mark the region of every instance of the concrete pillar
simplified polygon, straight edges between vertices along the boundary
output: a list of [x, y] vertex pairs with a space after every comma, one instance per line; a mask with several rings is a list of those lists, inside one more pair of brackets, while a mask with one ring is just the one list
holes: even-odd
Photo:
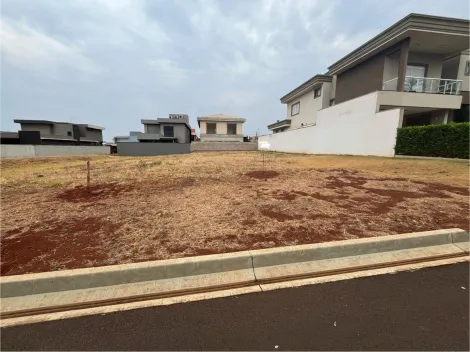
[[206, 128], [206, 121], [200, 121], [200, 133], [202, 134], [206, 134], [207, 129]]
[[406, 71], [408, 61], [408, 57], [410, 42], [410, 38], [408, 37], [402, 41], [400, 51], [400, 56], [398, 70], [397, 91], [404, 91], [404, 87]]
[[236, 130], [237, 135], [241, 135], [243, 133], [242, 131], [242, 127], [243, 123], [237, 123]]
[[443, 120], [443, 124], [445, 124], [449, 123], [449, 110], [444, 110], [443, 115], [444, 113]]
[[403, 127], [404, 114], [404, 110], [402, 107], [400, 110], [400, 114], [398, 126], [399, 128]]

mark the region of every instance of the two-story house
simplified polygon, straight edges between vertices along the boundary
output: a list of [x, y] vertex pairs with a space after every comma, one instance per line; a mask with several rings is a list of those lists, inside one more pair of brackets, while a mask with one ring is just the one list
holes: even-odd
[[328, 74], [315, 76], [281, 98], [281, 102], [287, 105], [286, 119], [269, 125], [268, 128], [274, 132], [283, 131], [315, 124], [317, 112], [377, 91], [374, 99], [377, 112], [393, 109], [401, 109], [401, 126], [446, 123], [453, 121], [468, 121], [470, 64], [469, 51], [469, 21], [465, 19], [448, 18], [418, 14], [410, 14], [339, 60], [328, 67]]
[[105, 128], [88, 124], [76, 124], [68, 122], [58, 122], [46, 120], [37, 120], [15, 119], [13, 122], [21, 124], [21, 130], [18, 131], [18, 137], [21, 144], [27, 144], [60, 145], [101, 145], [103, 141], [102, 132]]
[[209, 115], [201, 116], [197, 118], [198, 124], [200, 128], [200, 138], [201, 142], [243, 142], [243, 135], [242, 128], [243, 124], [246, 120], [243, 118], [222, 114]]
[[168, 118], [146, 119], [142, 119], [141, 122], [144, 126], [144, 133], [135, 134], [139, 142], [158, 142], [162, 143], [166, 142], [175, 143], [191, 143], [191, 127], [189, 124], [189, 115], [184, 115], [170, 114]]
[[334, 103], [334, 96], [333, 77], [326, 74], [324, 75], [316, 75], [288, 93], [281, 98], [281, 103], [287, 104], [286, 115], [286, 119], [277, 122], [269, 125], [268, 129], [276, 133], [282, 132], [287, 130], [314, 125], [316, 120], [317, 111], [328, 107]]
[[192, 140], [192, 135], [191, 128], [189, 124], [189, 116], [185, 114], [169, 114], [168, 118], [144, 119], [140, 120], [143, 125], [144, 132], [130, 132], [130, 136], [119, 136], [115, 137], [115, 141], [117, 148], [118, 155], [133, 156], [151, 156], [177, 154], [190, 153], [190, 144]]

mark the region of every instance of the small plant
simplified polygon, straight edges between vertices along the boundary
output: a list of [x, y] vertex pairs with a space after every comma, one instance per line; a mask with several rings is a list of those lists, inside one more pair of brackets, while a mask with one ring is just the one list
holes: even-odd
[[149, 164], [151, 167], [156, 166], [162, 165], [162, 161], [160, 159], [159, 161], [155, 161]]
[[147, 165], [144, 160], [140, 160], [137, 166], [139, 170], [139, 171], [143, 171], [147, 166]]

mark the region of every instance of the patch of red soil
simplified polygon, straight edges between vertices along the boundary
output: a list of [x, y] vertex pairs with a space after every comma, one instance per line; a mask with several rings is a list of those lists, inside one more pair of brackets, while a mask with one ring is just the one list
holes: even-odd
[[431, 191], [438, 192], [442, 194], [442, 191], [446, 191], [452, 193], [466, 196], [470, 196], [470, 191], [468, 187], [460, 187], [442, 184], [440, 183], [434, 183], [419, 181], [413, 181], [413, 183], [428, 186], [425, 188], [429, 191]]
[[40, 224], [25, 228], [8, 231], [2, 235], [1, 248], [1, 263], [0, 267], [1, 275], [14, 275], [43, 272], [65, 269], [72, 269], [95, 265], [103, 265], [104, 261], [108, 258], [108, 254], [99, 235], [101, 231], [110, 237], [121, 226], [95, 217], [91, 217], [83, 219], [75, 219], [67, 222], [51, 221], [45, 221]]
[[251, 219], [247, 219], [242, 221], [242, 225], [247, 226], [252, 226], [257, 224], [257, 222], [255, 220]]
[[265, 180], [271, 178], [275, 178], [279, 176], [280, 174], [279, 172], [275, 171], [254, 171], [244, 174], [247, 176], [253, 178], [259, 179], [263, 179]]
[[93, 202], [105, 198], [116, 197], [123, 192], [129, 191], [134, 188], [133, 186], [114, 183], [106, 183], [104, 184], [99, 184], [91, 185], [89, 189], [85, 186], [78, 186], [60, 193], [57, 197], [68, 202], [78, 203], [81, 202]]
[[346, 195], [336, 195], [338, 194], [332, 195], [322, 195], [317, 192], [313, 192], [315, 193], [309, 194], [309, 196], [316, 199], [323, 200], [331, 202], [333, 202], [336, 200], [342, 200], [347, 199], [350, 197]]
[[286, 200], [291, 201], [297, 198], [297, 194], [294, 192], [280, 191], [275, 191], [273, 194], [273, 198], [281, 200]]
[[168, 252], [172, 254], [179, 253], [186, 251], [186, 249], [190, 248], [190, 244], [176, 243], [174, 244], [172, 244], [166, 248]]
[[261, 214], [267, 217], [268, 217], [272, 218], [280, 222], [283, 222], [287, 220], [295, 220], [302, 219], [302, 215], [296, 215], [294, 216], [287, 214], [275, 211], [269, 208], [266, 208], [261, 210]]
[[205, 255], [218, 254], [221, 252], [219, 251], [207, 248], [193, 248], [191, 252], [184, 256], [187, 256], [185, 257], [194, 256]]
[[363, 185], [367, 183], [368, 179], [364, 177], [360, 176], [347, 176], [347, 174], [341, 174], [341, 176], [332, 175], [325, 178], [328, 181], [324, 188], [332, 189], [336, 189], [346, 187], [358, 188], [362, 188]]

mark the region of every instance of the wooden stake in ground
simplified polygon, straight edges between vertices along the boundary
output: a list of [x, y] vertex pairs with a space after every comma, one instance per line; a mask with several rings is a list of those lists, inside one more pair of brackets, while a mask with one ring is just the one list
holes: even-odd
[[262, 151], [263, 157], [263, 171], [265, 171], [265, 151], [264, 150]]
[[90, 161], [87, 161], [87, 189], [89, 193], [90, 191]]

